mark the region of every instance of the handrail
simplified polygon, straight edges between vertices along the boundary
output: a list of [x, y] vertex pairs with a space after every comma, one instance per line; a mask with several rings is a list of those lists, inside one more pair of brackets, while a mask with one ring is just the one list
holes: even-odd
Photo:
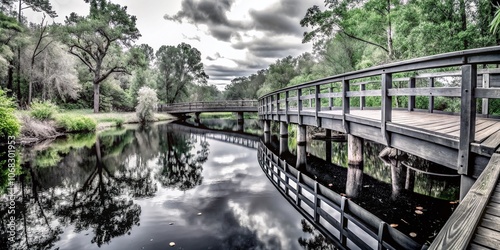
[[[295, 208], [306, 218], [314, 224], [317, 229], [332, 240], [337, 239], [334, 243], [341, 249], [348, 248], [347, 238], [361, 249], [419, 249], [426, 248], [399, 231], [389, 226], [385, 222], [353, 202], [338, 194], [297, 170], [285, 161], [281, 159], [265, 146], [262, 140], [259, 145], [258, 154], [259, 163], [264, 172], [276, 187]], [[333, 232], [327, 228], [333, 228], [339, 232]]]
[[341, 74], [320, 79], [293, 86], [286, 87], [259, 97], [259, 100], [272, 95], [288, 90], [296, 90], [300, 88], [308, 87], [333, 82], [339, 82], [343, 80], [350, 80], [384, 74], [400, 73], [403, 72], [446, 67], [458, 66], [466, 64], [477, 64], [500, 63], [500, 46], [491, 46], [493, 47], [488, 47], [452, 52], [413, 59], [382, 65], [360, 70]]

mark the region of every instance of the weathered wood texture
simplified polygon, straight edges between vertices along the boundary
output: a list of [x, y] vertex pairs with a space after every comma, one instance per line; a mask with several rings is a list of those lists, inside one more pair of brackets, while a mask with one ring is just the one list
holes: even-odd
[[255, 100], [226, 100], [228, 101], [206, 102], [177, 103], [171, 104], [160, 104], [157, 109], [161, 112], [165, 112], [173, 114], [180, 114], [200, 112], [258, 112], [259, 103]]
[[[483, 215], [490, 197], [495, 190], [500, 170], [500, 154], [494, 154], [491, 158], [486, 168], [474, 184], [468, 193], [452, 215], [448, 220], [429, 248], [430, 249], [466, 249], [473, 237], [479, 235], [485, 235], [478, 232], [474, 233]], [[477, 245], [480, 241], [473, 241]]]

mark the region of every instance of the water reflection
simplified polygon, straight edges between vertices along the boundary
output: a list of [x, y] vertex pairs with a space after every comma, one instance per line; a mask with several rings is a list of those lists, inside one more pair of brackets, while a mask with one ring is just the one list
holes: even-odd
[[[206, 132], [187, 132], [169, 123], [142, 128], [130, 128], [106, 132], [97, 135], [77, 135], [23, 152], [23, 172], [16, 184], [16, 215], [17, 229], [12, 245], [1, 244], [0, 249], [38, 249], [142, 249], [165, 249], [172, 240], [177, 246], [187, 249], [301, 249], [303, 244], [297, 239], [310, 237], [309, 232], [302, 232], [301, 215], [285, 201], [268, 180], [258, 165], [255, 149], [238, 143], [245, 140], [228, 140], [233, 135], [226, 135], [216, 140]], [[8, 208], [0, 207], [0, 214], [4, 226], [0, 227], [1, 242], [8, 242], [5, 224], [9, 219]], [[2, 204], [6, 204], [7, 197], [2, 195]]]

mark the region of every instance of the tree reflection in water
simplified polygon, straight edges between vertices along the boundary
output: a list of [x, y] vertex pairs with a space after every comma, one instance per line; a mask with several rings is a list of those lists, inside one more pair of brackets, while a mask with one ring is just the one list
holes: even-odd
[[[183, 191], [191, 189], [198, 185], [201, 185], [203, 179], [202, 174], [202, 166], [208, 158], [209, 150], [209, 143], [205, 140], [198, 136], [184, 133], [174, 133], [174, 131], [169, 131], [167, 126], [163, 126], [159, 128], [160, 132], [163, 136], [160, 139], [160, 155], [158, 159], [161, 168], [155, 178], [165, 187], [173, 187]], [[192, 150], [195, 146], [199, 139], [200, 148], [197, 150], [196, 155], [192, 153]]]
[[311, 235], [311, 238], [306, 238], [300, 237], [298, 240], [299, 244], [305, 249], [312, 250], [331, 250], [336, 249], [333, 245], [329, 243], [327, 239], [320, 233], [310, 224], [304, 219], [301, 220], [302, 230], [303, 232]]

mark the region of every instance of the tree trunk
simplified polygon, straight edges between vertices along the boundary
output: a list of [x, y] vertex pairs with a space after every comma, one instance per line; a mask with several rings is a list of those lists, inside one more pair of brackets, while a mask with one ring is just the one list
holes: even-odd
[[[464, 33], [467, 29], [467, 25], [466, 10], [465, 0], [460, 0], [459, 5], [460, 3], [460, 7], [461, 23], [462, 27], [461, 28]], [[464, 37], [463, 44], [463, 48], [461, 49], [468, 49], [469, 46], [468, 43], [467, 37]]]
[[99, 84], [94, 83], [94, 113], [99, 113]]
[[7, 86], [6, 86], [8, 91], [7, 94], [10, 97], [12, 97], [14, 91], [13, 90], [13, 81], [14, 67], [14, 63], [12, 59], [10, 62], [9, 60], [8, 75]]

